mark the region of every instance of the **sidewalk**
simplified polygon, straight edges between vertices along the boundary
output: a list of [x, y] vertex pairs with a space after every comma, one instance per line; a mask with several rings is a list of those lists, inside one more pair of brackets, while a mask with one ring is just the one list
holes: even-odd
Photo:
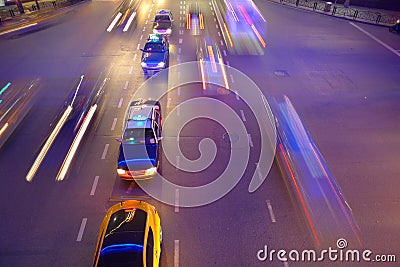
[[351, 6], [351, 5], [347, 7], [342, 4], [334, 4], [335, 0], [331, 1], [332, 2], [317, 0], [267, 0], [265, 1], [275, 2], [283, 5], [292, 6], [303, 9], [325, 14], [328, 15], [342, 18], [354, 21], [358, 21], [366, 23], [384, 26], [390, 26], [394, 24], [397, 19], [400, 19], [400, 11], [394, 11], [378, 9], [373, 9], [364, 7], [356, 6]]
[[35, 1], [23, 3], [25, 14], [20, 14], [16, 5], [0, 7], [0, 15], [1, 19], [0, 26], [0, 35], [6, 34], [15, 30], [16, 30], [31, 26], [31, 25], [43, 22], [52, 18], [57, 17], [64, 13], [66, 7], [79, 3], [85, 0], [38, 0], [40, 10], [38, 10], [37, 6]]

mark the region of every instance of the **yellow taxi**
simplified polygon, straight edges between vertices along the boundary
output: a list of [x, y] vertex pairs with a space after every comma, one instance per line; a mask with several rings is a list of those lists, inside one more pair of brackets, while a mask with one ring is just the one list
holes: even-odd
[[155, 267], [159, 266], [161, 251], [162, 233], [159, 215], [154, 206], [139, 200], [127, 200], [112, 206], [107, 212], [100, 228], [94, 259], [93, 266], [127, 266], [150, 267]]

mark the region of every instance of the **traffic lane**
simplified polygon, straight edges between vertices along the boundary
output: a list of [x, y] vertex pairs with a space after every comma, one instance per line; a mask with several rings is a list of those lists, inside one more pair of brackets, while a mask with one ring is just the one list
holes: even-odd
[[[32, 199], [28, 198], [26, 201], [32, 205], [29, 206], [24, 205], [23, 207], [29, 209], [23, 214], [34, 214], [36, 210], [35, 207], [40, 207], [43, 202], [42, 197], [46, 196], [45, 192], [48, 185], [42, 187], [40, 190], [44, 190], [44, 192], [36, 194], [29, 194], [29, 190], [27, 190], [27, 193], [22, 196], [23, 197], [32, 196]], [[44, 94], [48, 101], [44, 103], [38, 108], [49, 111], [49, 107], [51, 104], [50, 111], [55, 108], [57, 109], [59, 105], [54, 105], [54, 99], [51, 97], [57, 94], [53, 91], [49, 91], [53, 95]], [[35, 153], [26, 153], [26, 148], [24, 148], [24, 152], [19, 151], [12, 148], [12, 153], [15, 155], [14, 158], [19, 158], [20, 161], [25, 158], [19, 155], [22, 154], [29, 157]], [[45, 113], [41, 116], [42, 120], [33, 119], [29, 120], [32, 126], [40, 126], [42, 122], [45, 126], [48, 122], [44, 120], [47, 117]], [[11, 171], [5, 169], [5, 173], [9, 174], [10, 176], [7, 175], [6, 177], [19, 177], [23, 178], [25, 170], [23, 170], [15, 174]], [[16, 233], [24, 233], [18, 226], [13, 225], [13, 227], [6, 225], [3, 229], [12, 228], [16, 230], [14, 237], [19, 235]], [[14, 183], [12, 187], [16, 192], [20, 192], [21, 190], [20, 188], [26, 184], [19, 185]], [[56, 82], [47, 88], [53, 89], [51, 88], [60, 88], [60, 80], [56, 80]], [[17, 199], [11, 202], [21, 203], [21, 199], [21, 195], [16, 194]], [[40, 225], [40, 218], [38, 219], [32, 219], [32, 224]], [[16, 141], [16, 145], [17, 144], [25, 143], [29, 139], [25, 136], [24, 140]], [[31, 133], [41, 133], [41, 131], [28, 131], [25, 134], [29, 135]], [[13, 250], [11, 246], [7, 246], [7, 251]], [[8, 196], [7, 201], [3, 201], [3, 203], [8, 203], [10, 200]], [[7, 211], [6, 214], [13, 214], [13, 211]], [[33, 143], [37, 143], [36, 138], [33, 138]], [[49, 180], [40, 179], [41, 177], [37, 181], [47, 181]], [[4, 192], [3, 196], [7, 196], [8, 194]], [[38, 250], [36, 254], [41, 254]], [[37, 227], [38, 231], [40, 230], [40, 227]], [[22, 166], [26, 166], [29, 164], [25, 164]], [[35, 253], [33, 253], [32, 256], [33, 258]], [[7, 161], [1, 161], [5, 163]], [[7, 188], [6, 186], [1, 188]], [[20, 249], [20, 243], [18, 247]], [[47, 127], [42, 127], [45, 129]], [[38, 140], [43, 140], [39, 138]], [[20, 145], [16, 147], [21, 147]], [[33, 212], [34, 213], [30, 213], [30, 211]], [[18, 221], [23, 221], [22, 219]], [[14, 223], [10, 221], [9, 223]], [[38, 115], [37, 113], [34, 115]], [[22, 203], [26, 203], [22, 201]], [[22, 226], [22, 228], [24, 227], [26, 226]], [[11, 254], [14, 252], [10, 252]], [[40, 248], [40, 243], [39, 246]], [[53, 179], [52, 180], [53, 183]]]
[[[304, 22], [309, 21], [314, 31], [306, 31], [307, 27], [298, 21], [300, 29], [294, 28], [294, 23], [289, 25], [286, 20], [296, 17], [292, 9], [283, 9], [284, 17], [274, 5], [260, 5], [269, 20], [270, 45], [268, 50], [275, 50], [272, 41], [276, 38], [278, 42], [284, 44], [286, 56], [282, 55], [280, 61], [274, 57], [275, 51], [270, 53], [270, 57], [262, 63], [270, 80], [263, 82], [254, 69], [255, 77], [270, 95], [285, 93], [291, 98], [306, 124], [339, 183], [355, 214], [366, 244], [382, 248], [391, 248], [387, 237], [394, 234], [393, 227], [398, 224], [392, 220], [396, 217], [392, 210], [395, 197], [391, 190], [383, 189], [387, 193], [384, 198], [366, 197], [367, 192], [382, 193], [375, 188], [384, 185], [379, 182], [363, 183], [370, 173], [376, 174], [369, 179], [384, 179], [386, 184], [396, 184], [394, 165], [384, 168], [375, 151], [380, 151], [379, 155], [390, 162], [396, 147], [394, 138], [386, 138], [379, 146], [369, 140], [391, 135], [396, 130], [395, 121], [397, 110], [393, 105], [398, 97], [395, 92], [398, 82], [398, 75], [394, 72], [398, 57], [383, 47], [374, 40], [360, 32], [346, 21], [338, 20], [319, 20], [320, 16], [304, 13]], [[301, 36], [293, 34], [289, 43], [289, 28], [294, 32], [302, 32]], [[279, 24], [288, 26], [286, 31], [278, 30]], [[318, 25], [329, 27], [332, 31], [324, 31]], [[328, 50], [324, 48], [326, 43], [331, 43]], [[318, 19], [318, 22], [311, 23], [313, 19]], [[378, 112], [370, 112], [374, 107]], [[274, 70], [280, 70], [276, 76]], [[339, 24], [336, 28], [332, 22]], [[369, 169], [375, 166], [374, 172]], [[318, 42], [317, 37], [323, 42]], [[274, 30], [272, 23], [276, 25]], [[380, 202], [380, 208], [376, 207]], [[296, 46], [287, 45], [292, 43]]]

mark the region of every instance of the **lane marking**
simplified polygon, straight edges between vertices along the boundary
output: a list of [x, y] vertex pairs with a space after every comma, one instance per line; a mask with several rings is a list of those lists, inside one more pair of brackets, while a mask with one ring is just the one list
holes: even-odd
[[179, 44], [182, 44], [183, 40], [182, 38], [179, 38], [178, 42], [179, 40]]
[[276, 221], [275, 214], [274, 214], [270, 200], [266, 200], [267, 205], [271, 219], [271, 220], [274, 224]]
[[143, 30], [141, 31], [145, 32], [146, 31], [146, 27], [143, 27]]
[[184, 31], [183, 30], [179, 30], [179, 34], [182, 35], [184, 34]]
[[140, 43], [138, 43], [137, 48], [138, 51], [140, 48]]
[[76, 241], [79, 242], [81, 242], [85, 228], [87, 222], [87, 218], [83, 218], [81, 223], [80, 227]]
[[233, 75], [231, 73], [230, 75], [231, 83], [234, 83]]
[[126, 90], [128, 87], [129, 81], [126, 81], [124, 86], [124, 90]]
[[133, 66], [131, 66], [129, 71], [129, 75], [131, 75], [133, 71]]
[[252, 134], [248, 134], [248, 139], [250, 147], [254, 147], [251, 135]]
[[106, 144], [103, 151], [101, 159], [105, 159], [109, 148], [109, 144]]
[[181, 94], [181, 90], [180, 92], [181, 87], [179, 87], [178, 86], [177, 91], [179, 97]]
[[230, 65], [229, 61], [226, 61], [226, 65], [230, 66]]
[[150, 14], [149, 13], [147, 18], [150, 18]]
[[220, 40], [220, 44], [223, 45], [224, 44], [222, 40]]
[[147, 21], [146, 19], [145, 24], [148, 24], [148, 20]]
[[239, 95], [236, 89], [235, 91], [234, 91], [236, 96], [236, 100], [240, 100]]
[[243, 121], [246, 121], [245, 114], [244, 116], [244, 111], [242, 110], [240, 110], [241, 116]]
[[179, 240], [174, 240], [174, 267], [179, 267]]
[[93, 184], [91, 190], [90, 195], [92, 196], [94, 195], [98, 184], [99, 178], [99, 176], [95, 176]]
[[218, 30], [219, 28], [218, 24], [217, 23], [216, 25], [215, 25]]
[[176, 189], [175, 192], [175, 212], [178, 213], [179, 211], [179, 189]]
[[119, 101], [118, 106], [117, 108], [121, 108], [121, 107], [123, 103], [123, 99], [122, 97]]
[[136, 61], [137, 55], [138, 54], [134, 54], [133, 60]]
[[176, 168], [177, 169], [181, 169], [179, 168], [180, 162], [180, 156], [176, 156], [176, 166], [175, 164]]
[[215, 17], [214, 18], [215, 23], [217, 21]]
[[117, 118], [114, 118], [113, 121], [112, 125], [110, 130], [113, 131], [115, 130], [115, 127], [117, 122]]
[[179, 46], [178, 50], [178, 54], [181, 54], [181, 48]]
[[144, 39], [143, 38], [143, 33], [140, 37], [140, 40]]
[[223, 50], [224, 57], [225, 56], [227, 56], [227, 54], [226, 50]]
[[400, 52], [396, 51], [395, 49], [385, 43], [376, 37], [352, 22], [349, 22], [350, 24], [368, 36], [372, 39], [374, 40], [386, 48], [390, 51], [392, 52], [396, 55], [400, 57]]

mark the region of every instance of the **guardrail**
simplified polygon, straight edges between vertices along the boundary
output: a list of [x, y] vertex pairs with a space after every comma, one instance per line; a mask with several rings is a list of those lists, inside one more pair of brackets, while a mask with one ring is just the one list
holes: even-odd
[[269, 0], [267, 1], [278, 2], [287, 5], [292, 5], [300, 8], [313, 10], [314, 11], [348, 19], [371, 23], [379, 25], [389, 26], [394, 24], [400, 17], [395, 15], [368, 10], [363, 10], [359, 8], [351, 8], [340, 5], [335, 5], [331, 2], [327, 2], [307, 0]]
[[[27, 14], [31, 14], [35, 12], [52, 9], [56, 9], [72, 5], [82, 1], [84, 0], [56, 0], [52, 1], [38, 1], [39, 8], [34, 2], [28, 3], [24, 3], [23, 6], [26, 13]], [[11, 5], [13, 6], [6, 6], [1, 8], [0, 11], [0, 22], [6, 20], [10, 19], [20, 14], [17, 6], [15, 5]]]

